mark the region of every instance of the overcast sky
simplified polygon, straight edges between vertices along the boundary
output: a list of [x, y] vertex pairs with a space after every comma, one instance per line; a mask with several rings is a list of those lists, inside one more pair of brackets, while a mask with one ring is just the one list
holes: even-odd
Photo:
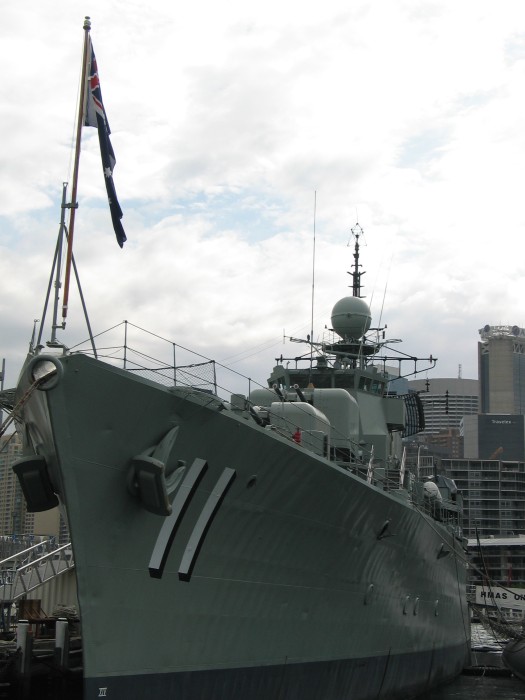
[[[115, 241], [106, 199], [96, 129], [83, 129], [74, 255], [95, 333], [126, 320], [194, 349], [264, 382], [276, 356], [302, 353], [296, 344], [283, 345], [283, 334], [304, 337], [311, 329], [313, 279], [314, 338], [321, 339], [335, 301], [350, 293], [351, 231], [357, 220], [364, 231], [364, 291], [377, 324], [388, 325], [387, 336], [403, 339], [405, 353], [438, 357], [435, 377], [477, 377], [477, 331], [487, 323], [524, 326], [525, 3], [521, 0], [373, 0], [247, 2], [107, 0], [24, 0], [3, 4], [0, 24], [3, 94], [0, 106], [0, 358], [7, 358], [6, 386], [14, 385], [36, 319], [41, 317], [59, 225], [62, 182], [70, 181], [85, 14], [92, 16], [91, 34], [117, 161], [114, 177], [128, 240], [122, 251]], [[68, 346], [87, 336], [76, 290], [73, 286], [67, 328], [59, 336]]]

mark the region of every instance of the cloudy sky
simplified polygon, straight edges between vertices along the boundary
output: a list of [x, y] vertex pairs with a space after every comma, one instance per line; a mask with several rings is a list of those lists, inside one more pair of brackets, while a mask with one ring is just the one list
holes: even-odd
[[[371, 305], [375, 324], [388, 325], [387, 337], [403, 339], [405, 353], [439, 358], [432, 376], [476, 378], [478, 330], [487, 323], [525, 326], [524, 186], [525, 180], [525, 5], [522, 0], [359, 0], [248, 2], [106, 0], [24, 0], [3, 4], [0, 28], [3, 94], [0, 106], [0, 358], [7, 358], [6, 386], [14, 383], [29, 342], [34, 320], [41, 318], [58, 230], [63, 182], [70, 182], [85, 14], [92, 16], [91, 32], [117, 161], [114, 177], [128, 240], [122, 251], [115, 242], [105, 194], [96, 129], [83, 129], [74, 252], [93, 330], [97, 333], [126, 319], [161, 336], [193, 348], [263, 382], [277, 355], [294, 356], [303, 350], [293, 344], [283, 345], [283, 334], [305, 337], [313, 324], [314, 338], [321, 339], [335, 301], [349, 293], [353, 225], [358, 221], [364, 232], [362, 255], [366, 299]], [[70, 347], [87, 336], [77, 292], [73, 285], [67, 327], [58, 337]]]

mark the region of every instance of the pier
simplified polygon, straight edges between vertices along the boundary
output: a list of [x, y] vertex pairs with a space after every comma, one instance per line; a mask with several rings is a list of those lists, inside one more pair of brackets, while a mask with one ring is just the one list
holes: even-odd
[[58, 618], [51, 634], [46, 633], [36, 637], [30, 623], [25, 620], [18, 621], [14, 639], [0, 641], [0, 698], [15, 698], [26, 700], [33, 697], [71, 698], [77, 691], [79, 698], [82, 687], [82, 649], [80, 636], [70, 633], [72, 629], [71, 622], [64, 618]]
[[71, 545], [56, 546], [55, 540], [51, 538], [14, 553], [0, 562], [0, 698], [16, 698], [23, 700], [30, 698], [64, 698], [81, 697], [82, 679], [82, 650], [80, 624], [76, 599], [76, 581], [74, 573], [74, 559]]

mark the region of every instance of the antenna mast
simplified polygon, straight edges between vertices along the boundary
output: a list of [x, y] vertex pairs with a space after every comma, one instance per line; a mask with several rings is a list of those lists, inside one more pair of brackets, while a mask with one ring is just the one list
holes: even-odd
[[315, 282], [315, 266], [316, 244], [316, 189], [314, 192], [314, 205], [313, 228], [313, 242], [312, 265], [312, 283], [311, 306], [311, 327], [308, 339], [310, 343], [310, 370], [311, 372], [313, 361], [313, 352], [314, 334], [313, 330], [314, 316], [314, 304]]
[[313, 344], [313, 334], [314, 312], [314, 303], [315, 281], [315, 266], [316, 244], [316, 191], [314, 191], [314, 206], [313, 229], [313, 248], [312, 271], [312, 285], [311, 308], [311, 341]]
[[356, 225], [350, 229], [355, 240], [354, 253], [353, 252], [354, 264], [351, 274], [352, 276], [352, 291], [354, 297], [361, 297], [361, 276], [365, 273], [358, 270], [361, 266], [359, 262], [359, 238], [364, 233], [362, 228], [357, 222]]

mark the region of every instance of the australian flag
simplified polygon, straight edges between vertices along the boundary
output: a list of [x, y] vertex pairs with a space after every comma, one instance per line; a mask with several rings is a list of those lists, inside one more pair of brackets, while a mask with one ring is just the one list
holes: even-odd
[[126, 236], [121, 221], [123, 214], [118, 201], [113, 180], [113, 171], [116, 161], [113, 149], [109, 137], [111, 132], [103, 104], [96, 59], [91, 45], [91, 58], [87, 89], [87, 96], [84, 122], [86, 126], [96, 127], [98, 131], [104, 176], [113, 226], [118, 243], [121, 248], [126, 240]]

